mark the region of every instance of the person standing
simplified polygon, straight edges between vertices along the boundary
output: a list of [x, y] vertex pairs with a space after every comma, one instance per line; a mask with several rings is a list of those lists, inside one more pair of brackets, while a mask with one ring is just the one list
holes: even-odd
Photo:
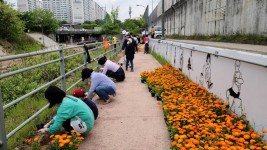
[[105, 75], [101, 73], [95, 72], [93, 72], [93, 70], [88, 68], [84, 68], [82, 71], [82, 81], [89, 78], [91, 79], [91, 83], [90, 88], [88, 92], [88, 97], [92, 97], [94, 94], [95, 92], [100, 98], [100, 99], [104, 100], [105, 104], [107, 104], [111, 102], [111, 98], [108, 96], [111, 95], [115, 96], [116, 94], [116, 84], [109, 78]]
[[46, 89], [45, 93], [45, 97], [49, 102], [49, 108], [50, 108], [58, 104], [59, 104], [59, 106], [57, 110], [56, 116], [41, 129], [37, 132], [43, 133], [50, 132], [48, 133], [54, 134], [58, 132], [62, 126], [63, 126], [66, 132], [71, 132], [69, 131], [74, 130], [77, 132], [83, 133], [87, 133], [93, 128], [94, 124], [94, 115], [92, 111], [83, 101], [78, 98], [71, 96], [67, 96], [65, 92], [56, 86], [51, 86]]
[[124, 41], [122, 48], [124, 50], [125, 48], [126, 61], [126, 63], [125, 68], [127, 72], [128, 69], [129, 63], [130, 61], [131, 72], [135, 71], [134, 70], [134, 66], [133, 62], [135, 51], [134, 42], [133, 44], [134, 40], [134, 39], [130, 37], [130, 34], [127, 34], [127, 40]]
[[151, 31], [151, 38], [154, 38], [155, 32], [154, 26], [152, 26]]
[[146, 37], [144, 39], [145, 47], [144, 54], [148, 54], [149, 52], [149, 38], [147, 34]]
[[116, 81], [123, 81], [125, 78], [125, 74], [123, 69], [118, 64], [113, 62], [109, 60], [104, 56], [102, 57], [98, 60], [98, 64], [103, 66], [102, 73], [107, 75], [109, 77], [116, 79]]
[[117, 37], [115, 36], [113, 36], [113, 39], [114, 49], [116, 49]]

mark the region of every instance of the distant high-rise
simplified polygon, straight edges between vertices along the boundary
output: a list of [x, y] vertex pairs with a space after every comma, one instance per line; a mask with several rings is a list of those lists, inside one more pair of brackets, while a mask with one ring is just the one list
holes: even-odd
[[31, 11], [35, 9], [39, 9], [42, 8], [42, 2], [39, 0], [17, 0], [17, 6], [18, 10], [23, 12], [26, 11]]
[[17, 2], [18, 10], [23, 11], [31, 11], [38, 8], [42, 8], [50, 11], [53, 12], [55, 18], [60, 21], [66, 21], [70, 23], [82, 23], [85, 21], [93, 21], [97, 19], [103, 19], [105, 18], [106, 10], [102, 7], [92, 0], [41, 0], [43, 1], [37, 0], [17, 0]]

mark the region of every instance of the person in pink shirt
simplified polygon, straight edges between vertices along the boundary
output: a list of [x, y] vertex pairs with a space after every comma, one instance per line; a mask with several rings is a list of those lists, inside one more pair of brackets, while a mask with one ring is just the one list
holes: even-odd
[[102, 73], [107, 75], [109, 77], [116, 79], [116, 81], [123, 81], [125, 78], [125, 74], [123, 69], [118, 64], [113, 62], [109, 60], [104, 56], [102, 57], [98, 60], [98, 64], [103, 66]]
[[149, 52], [149, 38], [147, 34], [144, 38], [145, 47], [144, 54], [148, 54]]

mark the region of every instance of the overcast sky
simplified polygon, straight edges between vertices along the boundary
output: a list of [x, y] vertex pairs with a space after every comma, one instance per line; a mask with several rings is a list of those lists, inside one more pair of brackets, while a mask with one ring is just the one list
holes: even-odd
[[[130, 5], [132, 7], [132, 11], [131, 18], [135, 18], [140, 16], [140, 15], [144, 13], [145, 10], [144, 7], [138, 6], [135, 5], [142, 5], [146, 7], [148, 4], [149, 6], [149, 13], [151, 13], [152, 1], [153, 1], [153, 8], [155, 8], [157, 4], [158, 4], [160, 0], [94, 0], [96, 2], [102, 7], [106, 7], [107, 12], [110, 14], [113, 6], [114, 10], [116, 7], [119, 7], [119, 20], [125, 21], [123, 20], [130, 18], [129, 13], [129, 9]], [[13, 3], [16, 3], [17, 0], [5, 0], [5, 1]]]

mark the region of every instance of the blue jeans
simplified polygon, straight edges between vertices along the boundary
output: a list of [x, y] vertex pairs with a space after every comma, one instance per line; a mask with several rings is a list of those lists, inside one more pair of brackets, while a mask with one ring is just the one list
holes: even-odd
[[133, 63], [133, 58], [132, 60], [126, 59], [126, 70], [128, 70], [129, 61], [131, 65], [131, 71], [133, 71], [134, 64]]
[[98, 86], [95, 90], [96, 94], [102, 99], [105, 101], [107, 101], [109, 99], [109, 95], [116, 95], [115, 91], [114, 90], [111, 86]]

